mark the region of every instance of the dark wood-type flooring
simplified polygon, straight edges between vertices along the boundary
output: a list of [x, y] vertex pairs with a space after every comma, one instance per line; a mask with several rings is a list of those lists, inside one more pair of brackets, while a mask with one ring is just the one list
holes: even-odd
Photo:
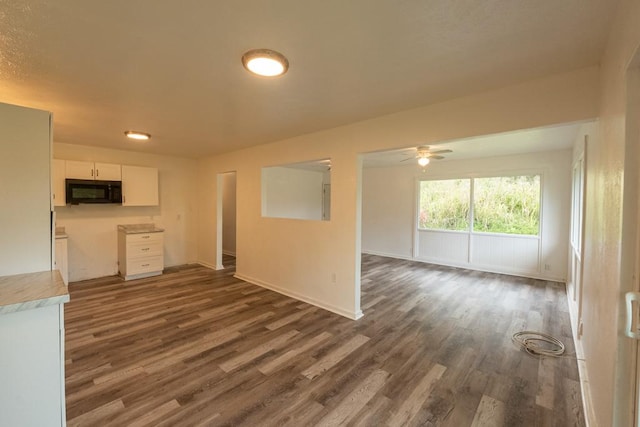
[[512, 333], [526, 329], [543, 331], [561, 338], [572, 355], [573, 351], [564, 284], [492, 274], [364, 255], [362, 266], [362, 305], [365, 316], [357, 322], [233, 278], [234, 267], [217, 272], [197, 265], [170, 269], [163, 276], [126, 282], [115, 276], [70, 284], [71, 301], [66, 306], [66, 393], [68, 425], [107, 426], [198, 426], [221, 425], [268, 426], [346, 425], [361, 426], [584, 426], [576, 360], [569, 358], [535, 358], [516, 348], [511, 341]]

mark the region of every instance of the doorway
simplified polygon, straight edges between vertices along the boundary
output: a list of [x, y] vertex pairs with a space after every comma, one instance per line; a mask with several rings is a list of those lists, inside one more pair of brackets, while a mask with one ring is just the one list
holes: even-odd
[[236, 181], [237, 175], [235, 171], [218, 174], [218, 210], [217, 208], [218, 219], [217, 223], [218, 227], [217, 258], [216, 269], [223, 269], [235, 266], [237, 253], [236, 246], [237, 188]]

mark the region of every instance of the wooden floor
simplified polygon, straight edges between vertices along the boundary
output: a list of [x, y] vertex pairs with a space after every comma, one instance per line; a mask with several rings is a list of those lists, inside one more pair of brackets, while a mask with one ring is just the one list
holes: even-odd
[[126, 282], [112, 277], [70, 284], [71, 302], [66, 305], [66, 381], [68, 425], [163, 426], [228, 425], [265, 426], [349, 425], [360, 426], [584, 426], [576, 361], [570, 358], [537, 359], [516, 348], [511, 341], [512, 333], [525, 329], [544, 331], [562, 339], [573, 354], [564, 285], [556, 283], [462, 270], [365, 255], [362, 264], [362, 320], [353, 321], [233, 278], [233, 268], [216, 272], [197, 265], [174, 269], [159, 277]]

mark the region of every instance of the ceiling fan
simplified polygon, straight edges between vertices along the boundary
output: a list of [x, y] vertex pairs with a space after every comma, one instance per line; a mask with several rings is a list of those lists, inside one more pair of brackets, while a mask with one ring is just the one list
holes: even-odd
[[445, 158], [441, 154], [451, 153], [453, 150], [445, 149], [441, 150], [431, 151], [429, 146], [421, 146], [416, 148], [416, 152], [415, 156], [409, 157], [401, 161], [403, 162], [414, 159], [414, 158], [418, 160], [418, 164], [423, 167], [429, 164], [431, 160], [440, 160]]

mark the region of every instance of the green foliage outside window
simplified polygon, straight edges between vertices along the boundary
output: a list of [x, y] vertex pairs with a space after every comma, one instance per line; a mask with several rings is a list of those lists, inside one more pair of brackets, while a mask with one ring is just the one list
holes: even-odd
[[[540, 175], [535, 175], [480, 178], [473, 179], [474, 191], [473, 231], [525, 235], [538, 235], [540, 215]], [[421, 229], [469, 231], [471, 183], [471, 179], [420, 181], [419, 213], [418, 224]]]
[[488, 178], [478, 178], [474, 180], [474, 220], [473, 227], [475, 232], [485, 232], [530, 235], [539, 235], [540, 199], [540, 175], [529, 175], [527, 176], [494, 177]]
[[420, 200], [419, 227], [429, 229], [460, 230], [465, 231], [469, 229], [470, 183], [470, 179], [456, 179], [452, 180], [420, 181]]

